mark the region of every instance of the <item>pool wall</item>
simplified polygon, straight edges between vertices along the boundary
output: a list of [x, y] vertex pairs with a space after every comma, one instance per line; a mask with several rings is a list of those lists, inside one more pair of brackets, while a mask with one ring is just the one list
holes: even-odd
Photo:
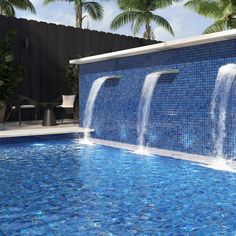
[[[236, 62], [236, 39], [231, 39], [223, 41], [150, 53], [146, 54], [84, 64], [80, 65], [80, 124], [83, 124], [83, 114], [90, 89], [93, 82], [99, 77], [109, 75], [120, 75], [123, 77], [119, 80], [108, 80], [103, 86], [100, 91], [96, 101], [92, 123], [92, 128], [96, 129], [93, 135], [94, 138], [105, 139], [134, 144], [137, 142], [137, 130], [136, 132], [138, 106], [142, 88], [146, 75], [152, 72], [175, 69], [180, 69], [179, 73], [175, 75], [174, 74], [162, 76], [158, 82], [153, 95], [147, 138], [148, 146], [164, 149], [198, 154], [205, 155], [211, 155], [213, 151], [213, 144], [211, 134], [210, 103], [218, 70], [224, 64]], [[234, 136], [236, 129], [236, 112], [236, 99], [234, 91], [230, 97], [226, 128], [228, 134], [225, 143], [225, 153], [229, 156], [234, 156], [236, 153], [236, 141]]]

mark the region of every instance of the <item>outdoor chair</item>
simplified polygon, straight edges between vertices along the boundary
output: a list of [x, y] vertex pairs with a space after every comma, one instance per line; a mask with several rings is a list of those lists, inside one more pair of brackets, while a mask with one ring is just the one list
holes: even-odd
[[61, 104], [57, 106], [56, 107], [56, 108], [64, 110], [63, 111], [62, 123], [64, 122], [65, 116], [66, 115], [71, 114], [73, 115], [74, 123], [75, 123], [76, 118], [75, 105], [76, 95], [62, 95], [62, 104]]
[[4, 121], [4, 123], [8, 121], [13, 112], [18, 112], [18, 116], [19, 126], [21, 126], [22, 120], [22, 112], [27, 111], [34, 111], [34, 115], [36, 124], [37, 125], [37, 112], [38, 105], [37, 101], [34, 100], [28, 97], [22, 95], [18, 95], [11, 100], [8, 105], [9, 109], [9, 111]]

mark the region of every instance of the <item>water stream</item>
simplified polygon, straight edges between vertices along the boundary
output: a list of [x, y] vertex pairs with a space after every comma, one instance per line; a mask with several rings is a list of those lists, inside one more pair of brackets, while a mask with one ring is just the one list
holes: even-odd
[[139, 101], [138, 116], [137, 128], [138, 136], [138, 143], [139, 147], [138, 152], [145, 152], [145, 148], [146, 144], [145, 138], [148, 126], [148, 122], [150, 113], [151, 102], [153, 94], [156, 84], [162, 73], [163, 72], [155, 72], [148, 74], [145, 79], [141, 94], [140, 103]]
[[93, 82], [87, 101], [84, 114], [83, 127], [86, 129], [84, 133], [84, 137], [83, 142], [85, 143], [89, 143], [90, 136], [90, 132], [92, 120], [95, 103], [99, 92], [102, 86], [107, 79], [111, 78], [111, 76], [105, 76], [97, 79]]
[[214, 146], [214, 154], [217, 158], [224, 159], [224, 145], [225, 139], [227, 135], [226, 130], [226, 122], [228, 107], [228, 103], [232, 87], [236, 78], [236, 64], [229, 64], [222, 66], [219, 70], [216, 81], [215, 86], [212, 97], [211, 106], [211, 110], [210, 115], [211, 113], [212, 127], [212, 135]]

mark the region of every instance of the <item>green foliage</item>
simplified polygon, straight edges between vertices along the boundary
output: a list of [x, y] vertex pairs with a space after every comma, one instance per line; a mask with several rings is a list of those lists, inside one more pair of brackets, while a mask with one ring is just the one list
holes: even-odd
[[208, 33], [212, 33], [221, 31], [229, 29], [233, 29], [236, 28], [236, 1], [234, 0], [190, 0], [184, 5], [188, 8], [196, 12], [201, 15], [205, 16], [205, 17], [213, 19], [214, 23], [207, 28], [203, 33], [207, 34]]
[[88, 2], [84, 1], [83, 4], [84, 9], [89, 15], [93, 20], [102, 20], [104, 11], [102, 5], [96, 2]]
[[28, 0], [0, 0], [0, 14], [8, 16], [15, 16], [15, 8], [22, 10], [26, 10], [31, 12], [35, 14], [36, 12], [36, 11], [32, 3]]
[[119, 15], [115, 17], [111, 24], [111, 28], [115, 30], [128, 23], [132, 23], [132, 29], [135, 36], [144, 26], [145, 30], [143, 37], [147, 39], [155, 39], [155, 35], [152, 28], [152, 24], [158, 25], [166, 30], [173, 35], [174, 35], [173, 29], [167, 20], [160, 16], [154, 13], [157, 9], [162, 9], [171, 6], [175, 2], [180, 0], [150, 0], [146, 1], [142, 0], [118, 0], [118, 6], [122, 11]]
[[80, 66], [71, 64], [67, 66], [65, 72], [65, 77], [70, 83], [72, 91], [73, 94], [76, 95], [78, 94], [78, 86], [79, 80], [78, 82], [79, 74], [79, 67]]
[[16, 35], [16, 31], [10, 31], [0, 43], [0, 106], [13, 94], [18, 87], [20, 82], [22, 81], [22, 77], [24, 72], [24, 70], [22, 66], [15, 65], [14, 59], [14, 55], [11, 50], [11, 46], [12, 42]]
[[85, 19], [86, 15], [83, 15], [83, 11], [87, 12], [88, 15], [94, 20], [102, 20], [104, 12], [103, 8], [101, 4], [95, 1], [77, 0], [44, 0], [44, 5], [48, 5], [48, 4], [60, 1], [67, 1], [68, 3], [73, 2], [74, 2], [74, 6], [76, 18], [76, 27], [82, 28], [82, 24], [84, 19]]

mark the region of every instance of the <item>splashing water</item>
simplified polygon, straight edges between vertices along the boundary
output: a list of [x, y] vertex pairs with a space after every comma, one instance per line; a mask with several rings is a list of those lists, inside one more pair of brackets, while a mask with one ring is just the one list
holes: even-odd
[[90, 140], [90, 131], [93, 114], [95, 103], [99, 92], [102, 86], [107, 79], [111, 78], [111, 76], [105, 76], [99, 78], [94, 81], [90, 90], [90, 92], [88, 97], [84, 114], [84, 116], [83, 127], [88, 130], [86, 132], [86, 129], [84, 133], [84, 137], [81, 141], [82, 144], [87, 144], [89, 145], [93, 143]]
[[214, 155], [218, 158], [224, 159], [224, 142], [227, 134], [226, 133], [226, 121], [228, 106], [228, 102], [230, 94], [230, 92], [236, 78], [236, 64], [229, 64], [222, 66], [219, 70], [214, 89], [211, 104], [211, 110], [210, 115], [211, 113], [212, 127], [212, 135], [214, 146]]
[[138, 110], [138, 119], [137, 126], [138, 138], [138, 142], [139, 148], [136, 153], [141, 154], [146, 154], [147, 152], [145, 148], [145, 137], [147, 130], [148, 123], [150, 112], [151, 102], [153, 94], [156, 84], [162, 73], [163, 72], [156, 72], [149, 74], [146, 76], [144, 84], [142, 90], [141, 97]]

